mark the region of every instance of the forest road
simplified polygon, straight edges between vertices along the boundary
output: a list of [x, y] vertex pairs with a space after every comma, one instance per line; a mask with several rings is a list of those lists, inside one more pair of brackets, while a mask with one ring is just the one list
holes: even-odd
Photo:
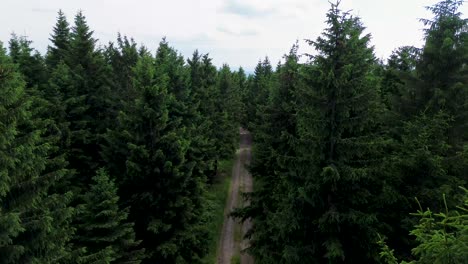
[[250, 221], [247, 221], [242, 224], [229, 216], [230, 213], [234, 208], [245, 205], [246, 201], [242, 197], [242, 192], [252, 192], [252, 178], [250, 174], [247, 170], [246, 165], [250, 164], [251, 156], [251, 149], [252, 141], [250, 133], [244, 129], [240, 129], [240, 146], [236, 154], [236, 159], [233, 167], [231, 184], [228, 198], [224, 212], [225, 216], [219, 244], [220, 246], [218, 253], [218, 264], [230, 264], [235, 259], [240, 260], [240, 264], [253, 264], [254, 262], [252, 257], [246, 253], [241, 251], [249, 246], [248, 241], [242, 239], [245, 233], [251, 226]]

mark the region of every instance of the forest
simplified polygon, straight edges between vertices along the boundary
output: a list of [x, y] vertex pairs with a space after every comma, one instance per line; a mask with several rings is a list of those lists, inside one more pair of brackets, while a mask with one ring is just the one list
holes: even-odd
[[304, 42], [316, 52], [300, 55], [297, 41], [275, 66], [267, 57], [260, 59], [253, 74], [224, 65], [216, 68], [209, 55], [194, 51], [190, 58], [184, 58], [164, 37], [154, 52], [129, 37], [119, 34], [115, 42], [100, 45], [81, 10], [71, 24], [60, 10], [49, 37], [50, 42], [46, 54], [41, 54], [27, 37], [14, 35], [0, 47], [0, 264], [91, 263], [214, 263], [207, 256], [218, 239], [211, 223], [223, 212], [216, 208], [212, 188], [220, 174], [221, 164], [235, 155], [239, 142], [239, 128], [247, 129], [253, 138], [252, 161], [247, 168], [254, 180], [253, 191], [241, 195], [249, 203], [230, 212], [230, 216], [239, 221], [252, 221], [252, 228], [244, 235], [251, 245], [245, 250], [259, 263], [441, 263], [468, 264], [468, 21], [459, 10], [463, 0], [444, 0], [428, 8], [433, 16], [420, 21], [424, 29], [424, 45], [397, 47], [386, 61], [375, 57], [370, 35], [359, 17], [340, 8], [339, 2], [331, 3], [321, 35]]

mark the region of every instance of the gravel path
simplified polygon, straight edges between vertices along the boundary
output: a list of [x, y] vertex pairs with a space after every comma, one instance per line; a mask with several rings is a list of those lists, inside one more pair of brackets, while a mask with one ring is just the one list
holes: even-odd
[[[225, 215], [225, 220], [224, 222], [220, 240], [220, 246], [218, 258], [218, 264], [231, 264], [232, 257], [238, 252], [248, 247], [248, 241], [235, 241], [235, 235], [236, 229], [241, 229], [243, 235], [251, 225], [250, 221], [245, 222], [242, 226], [232, 218], [228, 216], [231, 211], [242, 203], [241, 192], [252, 192], [252, 178], [245, 166], [250, 163], [251, 155], [251, 135], [246, 131], [242, 129], [240, 131], [240, 147], [236, 155], [236, 160], [233, 167], [231, 184], [228, 198], [224, 213]], [[241, 257], [241, 264], [254, 264], [252, 257], [242, 252]]]

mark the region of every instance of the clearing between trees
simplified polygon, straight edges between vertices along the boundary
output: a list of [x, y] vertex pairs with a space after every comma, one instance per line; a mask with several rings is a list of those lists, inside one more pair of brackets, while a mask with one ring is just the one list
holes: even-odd
[[248, 246], [248, 241], [243, 241], [242, 239], [245, 233], [250, 227], [251, 223], [247, 221], [241, 225], [240, 223], [233, 218], [229, 216], [230, 212], [235, 208], [241, 206], [245, 202], [241, 195], [245, 192], [252, 192], [252, 178], [246, 167], [250, 163], [251, 157], [251, 146], [252, 142], [250, 133], [244, 129], [240, 129], [240, 147], [236, 154], [236, 159], [233, 167], [231, 187], [230, 186], [229, 195], [224, 213], [225, 215], [225, 219], [222, 230], [219, 244], [218, 261], [217, 263], [222, 264], [238, 263], [247, 264], [253, 263], [253, 258], [249, 255], [241, 251]]

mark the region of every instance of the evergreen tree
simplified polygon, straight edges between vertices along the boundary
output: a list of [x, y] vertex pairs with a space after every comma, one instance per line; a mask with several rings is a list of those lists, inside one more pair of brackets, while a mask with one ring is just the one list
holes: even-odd
[[69, 51], [70, 47], [70, 40], [71, 40], [69, 23], [67, 21], [64, 13], [60, 9], [58, 13], [57, 21], [53, 29], [53, 33], [51, 36], [50, 40], [54, 46], [48, 46], [48, 49], [46, 57], [46, 62], [49, 69], [53, 69], [58, 65], [60, 61], [65, 61]]
[[202, 173], [208, 176], [209, 183], [213, 182], [217, 172], [218, 161], [221, 159], [220, 155], [228, 155], [228, 153], [220, 153], [220, 145], [226, 143], [221, 141], [222, 138], [217, 137], [219, 130], [217, 126], [223, 120], [216, 102], [221, 100], [219, 92], [217, 88], [217, 71], [211, 60], [207, 54], [200, 54], [196, 50], [191, 59], [188, 60], [189, 76], [189, 85], [192, 99], [191, 104], [195, 106], [198, 114], [195, 122], [196, 128], [196, 133], [200, 138], [195, 142], [197, 143], [196, 150], [200, 153], [202, 161], [204, 165]]
[[140, 242], [135, 240], [135, 234], [133, 228], [134, 224], [127, 221], [128, 215], [128, 209], [120, 210], [118, 205], [119, 199], [117, 192], [117, 188], [104, 170], [100, 169], [92, 179], [93, 182], [90, 187], [88, 192], [84, 195], [84, 206], [80, 209], [82, 211], [77, 222], [77, 236], [75, 239], [75, 247], [85, 247], [84, 255], [79, 258], [80, 263], [140, 263], [144, 256], [144, 249], [138, 249]]
[[43, 263], [58, 262], [67, 255], [66, 245], [70, 231], [68, 224], [72, 211], [67, 206], [67, 202], [70, 198], [69, 194], [64, 196], [53, 194], [47, 197], [49, 187], [66, 172], [60, 169], [60, 160], [48, 158], [52, 150], [52, 142], [46, 137], [42, 120], [31, 111], [31, 107], [33, 98], [28, 96], [25, 91], [25, 83], [16, 67], [6, 55], [4, 49], [0, 46], [0, 79], [2, 90], [1, 95], [2, 107], [1, 118], [2, 136], [0, 149], [3, 157], [0, 168], [2, 172], [0, 199], [1, 203], [0, 222], [2, 233], [0, 237], [0, 263]]
[[436, 114], [440, 111], [444, 111], [451, 118], [453, 118], [448, 131], [450, 135], [450, 143], [455, 149], [468, 139], [467, 129], [468, 123], [468, 109], [466, 103], [468, 97], [466, 65], [468, 50], [468, 33], [466, 29], [468, 25], [468, 19], [463, 19], [458, 9], [463, 3], [463, 1], [457, 0], [444, 0], [428, 8], [434, 15], [434, 19], [422, 19], [423, 23], [428, 27], [425, 31], [425, 39], [426, 41], [421, 53], [421, 58], [418, 62], [416, 69], [418, 80], [414, 89], [416, 93], [414, 103], [419, 111], [427, 111], [432, 114]]
[[168, 91], [169, 77], [165, 72], [158, 71], [155, 65], [155, 60], [149, 55], [144, 55], [138, 62], [135, 68], [134, 86], [139, 96], [121, 113], [119, 120], [121, 127], [109, 133], [108, 138], [109, 142], [125, 142], [109, 149], [113, 155], [107, 155], [113, 158], [113, 167], [125, 172], [124, 176], [118, 180], [121, 186], [121, 195], [125, 206], [130, 206], [130, 220], [135, 222], [136, 238], [142, 240], [142, 246], [147, 249], [149, 263], [159, 262], [170, 263], [188, 262], [193, 263], [200, 259], [206, 252], [205, 238], [206, 234], [201, 225], [200, 217], [205, 213], [200, 200], [203, 195], [203, 179], [194, 176], [193, 171], [194, 163], [187, 159], [187, 153], [190, 147], [190, 140], [185, 135], [184, 127], [180, 125], [180, 119], [171, 111], [176, 105], [172, 103], [176, 96]]
[[106, 63], [111, 66], [111, 71], [112, 89], [115, 103], [114, 107], [116, 108], [113, 110], [117, 112], [124, 107], [125, 102], [135, 99], [136, 94], [135, 94], [132, 82], [133, 78], [133, 70], [139, 58], [137, 46], [134, 40], [118, 34], [116, 45], [113, 43], [109, 43], [104, 52], [104, 55]]
[[386, 165], [386, 198], [382, 200], [383, 207], [379, 217], [386, 225], [388, 241], [398, 258], [411, 258], [409, 250], [413, 243], [408, 234], [417, 219], [409, 214], [417, 209], [411, 199], [417, 196], [422, 206], [443, 211], [443, 204], [441, 200], [433, 197], [441, 197], [443, 192], [448, 195], [447, 203], [451, 208], [459, 198], [457, 186], [463, 186], [466, 182], [467, 167], [465, 129], [467, 112], [466, 105], [466, 85], [463, 59], [466, 54], [466, 22], [457, 11], [462, 1], [442, 1], [429, 9], [436, 16], [431, 20], [422, 20], [427, 25], [425, 46], [419, 51], [412, 48], [402, 48], [389, 60], [388, 71], [383, 87], [397, 87], [389, 93], [395, 98], [388, 124], [388, 133], [392, 139], [392, 148], [387, 150]]
[[26, 84], [29, 93], [33, 93], [32, 89], [42, 89], [46, 83], [48, 78], [46, 69], [44, 61], [41, 55], [31, 47], [31, 42], [25, 37], [19, 37], [14, 34], [10, 40], [9, 44], [10, 56], [14, 63], [18, 64], [18, 68], [23, 75], [26, 82]]
[[[413, 260], [409, 262], [403, 261], [400, 263], [405, 264], [439, 263], [447, 264], [452, 263], [464, 263], [468, 257], [468, 213], [468, 190], [462, 187], [464, 194], [464, 198], [460, 205], [456, 210], [449, 211], [444, 195], [443, 199], [445, 208], [445, 212], [434, 213], [429, 209], [424, 211], [419, 203], [420, 208], [415, 215], [420, 218], [419, 223], [415, 225], [410, 234], [415, 236], [418, 245], [411, 250], [414, 256]], [[397, 259], [394, 254], [394, 250], [389, 248], [382, 237], [378, 243], [382, 248], [380, 256], [383, 263], [394, 264], [398, 263]]]
[[71, 35], [70, 48], [64, 61], [70, 69], [73, 82], [73, 90], [69, 95], [65, 97], [65, 101], [70, 100], [74, 101], [79, 100], [85, 100], [79, 106], [79, 111], [75, 111], [75, 115], [69, 119], [72, 134], [68, 159], [71, 167], [77, 172], [75, 185], [83, 187], [90, 181], [89, 176], [103, 163], [100, 154], [100, 147], [102, 136], [111, 125], [116, 113], [112, 112], [113, 101], [110, 95], [110, 86], [108, 81], [109, 69], [105, 64], [104, 58], [100, 51], [96, 50], [95, 45], [96, 41], [93, 37], [93, 31], [90, 30], [84, 15], [80, 11], [75, 17], [75, 24], [72, 30]]
[[415, 113], [414, 105], [413, 102], [415, 92], [409, 89], [407, 84], [414, 83], [416, 78], [415, 75], [416, 64], [419, 58], [420, 50], [414, 47], [406, 46], [394, 50], [387, 61], [387, 64], [383, 66], [381, 86], [381, 92], [383, 101], [385, 102], [387, 106], [394, 114], [400, 116], [394, 119], [407, 119], [410, 115]]
[[262, 119], [266, 121], [256, 128], [254, 134], [256, 139], [250, 171], [255, 178], [255, 191], [249, 196], [251, 201], [250, 206], [241, 209], [233, 214], [245, 219], [252, 218], [254, 226], [248, 235], [251, 239], [251, 252], [259, 263], [294, 262], [289, 256], [284, 255], [286, 236], [288, 227], [291, 226], [291, 218], [285, 214], [290, 213], [287, 209], [289, 201], [288, 197], [292, 192], [288, 188], [289, 182], [295, 182], [290, 177], [289, 171], [296, 157], [294, 143], [297, 136], [297, 123], [296, 116], [298, 108], [298, 94], [301, 88], [302, 82], [297, 52], [298, 46], [294, 45], [289, 54], [285, 55], [285, 63], [279, 66], [277, 74], [278, 78], [278, 85], [271, 90], [271, 100], [265, 108]]
[[318, 50], [318, 55], [313, 56], [310, 87], [302, 96], [305, 101], [298, 114], [298, 133], [299, 137], [296, 150], [299, 159], [291, 169], [291, 174], [298, 177], [291, 190], [295, 196], [288, 207], [292, 222], [283, 254], [293, 262], [301, 259], [311, 263], [368, 262], [376, 261], [377, 253], [374, 242], [378, 224], [376, 214], [373, 208], [376, 204], [374, 198], [379, 192], [379, 163], [383, 141], [378, 134], [379, 115], [381, 111], [378, 99], [377, 79], [373, 75], [375, 60], [372, 48], [369, 47], [370, 35], [363, 34], [364, 28], [360, 19], [340, 10], [338, 4], [333, 4], [327, 15], [328, 27], [316, 41], [308, 41]]
[[248, 87], [248, 77], [245, 72], [245, 71], [241, 66], [234, 74], [235, 84], [236, 82], [237, 87], [237, 91], [239, 99], [239, 110], [241, 111], [236, 114], [236, 120], [240, 123], [241, 127], [247, 127], [243, 124], [247, 118], [246, 115], [246, 106]]
[[[466, 95], [463, 91], [467, 83], [463, 84], [463, 71], [465, 66], [466, 58], [468, 52], [466, 43], [468, 38], [468, 33], [466, 30], [468, 23], [468, 19], [461, 18], [461, 14], [458, 10], [464, 1], [456, 0], [444, 0], [428, 8], [434, 15], [434, 19], [422, 19], [422, 22], [428, 27], [425, 31], [425, 36], [426, 42], [422, 51], [421, 58], [417, 66], [418, 76], [426, 87], [420, 87], [418, 94], [419, 100], [415, 103], [420, 103], [422, 108], [427, 107], [432, 111], [445, 110], [455, 117], [458, 111], [467, 109], [458, 109], [458, 107], [463, 106], [466, 101]], [[462, 120], [456, 119], [460, 124], [465, 125]]]
[[236, 88], [236, 85], [233, 74], [228, 65], [223, 65], [218, 74], [218, 84], [219, 96], [215, 102], [216, 110], [219, 115], [219, 118], [216, 123], [216, 129], [217, 133], [215, 135], [216, 141], [219, 142], [217, 151], [220, 158], [230, 158], [234, 152], [237, 143], [238, 131], [240, 123], [238, 116], [241, 111], [240, 100], [240, 91], [238, 85]]
[[255, 69], [254, 74], [252, 81], [249, 86], [248, 97], [250, 98], [247, 102], [246, 107], [246, 111], [248, 119], [246, 122], [248, 124], [248, 128], [252, 131], [254, 131], [255, 127], [263, 122], [261, 119], [264, 109], [263, 109], [268, 102], [270, 97], [270, 92], [273, 80], [273, 70], [268, 58], [267, 56], [263, 61], [259, 61]]

